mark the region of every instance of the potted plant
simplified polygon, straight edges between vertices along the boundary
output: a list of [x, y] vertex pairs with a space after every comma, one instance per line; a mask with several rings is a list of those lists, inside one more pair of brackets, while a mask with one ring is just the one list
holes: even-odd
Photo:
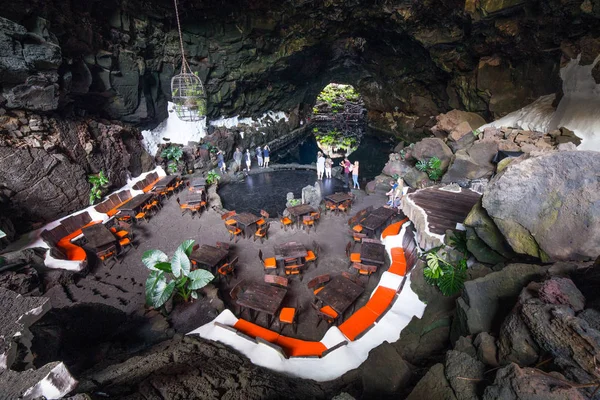
[[146, 281], [146, 304], [154, 308], [161, 308], [174, 294], [185, 302], [198, 298], [197, 290], [203, 288], [215, 278], [209, 271], [201, 269], [191, 271], [191, 263], [189, 257], [193, 250], [194, 240], [186, 240], [177, 248], [170, 261], [166, 254], [160, 250], [149, 250], [145, 252], [142, 257], [142, 261], [147, 268], [151, 271]]

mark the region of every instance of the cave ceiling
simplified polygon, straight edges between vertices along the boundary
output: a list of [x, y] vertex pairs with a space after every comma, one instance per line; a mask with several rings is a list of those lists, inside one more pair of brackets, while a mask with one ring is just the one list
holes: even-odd
[[[180, 8], [186, 55], [193, 70], [198, 71], [209, 93], [209, 116], [258, 115], [270, 110], [291, 112], [309, 109], [322, 88], [331, 81], [354, 85], [362, 94], [370, 116], [384, 120], [414, 120], [456, 108], [476, 112], [490, 120], [528, 104], [541, 95], [560, 92], [560, 60], [578, 55], [581, 39], [599, 37], [600, 0], [571, 1], [482, 0], [450, 1], [443, 0], [409, 1], [322, 0], [314, 1], [220, 1], [180, 0]], [[48, 112], [89, 113], [138, 124], [155, 124], [165, 118], [172, 74], [178, 72], [181, 58], [172, 1], [164, 0], [112, 0], [106, 1], [26, 0], [5, 5], [0, 12], [2, 17], [0, 49], [4, 54], [0, 82], [6, 107]], [[23, 57], [15, 48], [32, 49]]]

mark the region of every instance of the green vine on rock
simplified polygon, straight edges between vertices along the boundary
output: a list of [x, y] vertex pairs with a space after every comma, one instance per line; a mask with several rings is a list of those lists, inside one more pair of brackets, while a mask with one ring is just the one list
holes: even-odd
[[107, 177], [104, 174], [103, 169], [97, 174], [88, 175], [88, 181], [92, 186], [89, 197], [90, 205], [94, 205], [95, 201], [101, 199], [102, 195], [102, 188], [104, 188], [108, 185], [109, 181]]

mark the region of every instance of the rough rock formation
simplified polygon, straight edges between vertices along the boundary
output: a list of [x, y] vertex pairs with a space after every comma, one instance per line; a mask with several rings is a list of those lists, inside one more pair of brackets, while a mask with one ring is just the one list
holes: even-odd
[[[452, 329], [453, 341], [463, 336], [491, 331], [495, 324], [499, 325], [498, 315], [507, 314], [520, 292], [522, 287], [532, 280], [541, 278], [547, 271], [546, 267], [530, 264], [510, 264], [500, 271], [491, 273], [481, 278], [466, 282], [461, 296], [457, 301], [457, 310]], [[509, 301], [512, 296], [513, 302]]]
[[351, 372], [338, 380], [321, 384], [313, 381], [290, 378], [273, 371], [253, 365], [247, 358], [219, 343], [205, 340], [197, 337], [186, 337], [162, 343], [154, 347], [140, 356], [131, 358], [122, 363], [91, 371], [81, 378], [77, 392], [88, 392], [100, 390], [113, 398], [126, 399], [146, 398], [158, 392], [164, 398], [205, 398], [209, 396], [242, 399], [287, 398], [292, 399], [321, 398], [330, 398], [357, 377]]
[[519, 400], [584, 400], [586, 397], [575, 388], [565, 384], [562, 376], [558, 373], [547, 374], [541, 371], [529, 368], [520, 368], [515, 364], [512, 364], [499, 370], [493, 385], [486, 388], [483, 398], [485, 400], [506, 400], [510, 399]]
[[546, 154], [526, 159], [521, 158], [510, 163], [503, 172], [492, 179], [483, 197], [483, 206], [494, 221], [515, 252], [540, 258], [542, 261], [557, 260], [587, 260], [597, 257], [600, 243], [600, 215], [594, 205], [600, 201], [600, 182], [597, 178], [597, 173], [600, 169], [600, 154], [589, 151], [567, 151]]
[[24, 297], [12, 291], [0, 287], [0, 302], [3, 308], [2, 319], [0, 326], [0, 370], [10, 368], [17, 358], [17, 347], [23, 348], [19, 362], [26, 366], [32, 362], [33, 358], [29, 350], [31, 343], [32, 336], [28, 328], [32, 324], [44, 315], [50, 309], [49, 299], [41, 297], [37, 298]]
[[19, 233], [30, 229], [33, 223], [50, 221], [89, 205], [89, 185], [86, 175], [104, 171], [110, 182], [109, 187], [120, 187], [126, 184], [129, 176], [135, 176], [154, 167], [153, 162], [141, 146], [139, 130], [115, 121], [97, 120], [88, 118], [66, 119], [55, 116], [49, 117], [34, 113], [18, 110], [6, 112], [0, 118], [0, 193], [6, 199], [0, 205]]
[[[362, 1], [304, 2], [300, 3], [289, 1], [216, 4], [202, 0], [191, 0], [181, 4], [184, 45], [192, 67], [206, 83], [209, 96], [208, 112], [211, 116], [260, 114], [270, 109], [289, 111], [305, 104], [313, 104], [319, 91], [330, 81], [349, 82], [359, 89], [374, 125], [389, 130], [419, 130], [427, 123], [428, 117], [451, 108], [460, 108], [496, 117], [528, 104], [540, 95], [556, 92], [561, 51], [568, 52], [573, 46], [561, 49], [560, 44], [568, 37], [572, 42], [583, 36], [597, 23], [598, 13], [594, 6], [582, 7], [580, 3], [487, 1], [480, 4], [436, 1], [371, 3]], [[49, 109], [61, 108], [76, 100], [74, 107], [134, 122], [164, 119], [171, 75], [178, 71], [180, 58], [172, 4], [165, 2], [115, 1], [79, 6], [65, 5], [63, 1], [28, 0], [25, 4], [10, 5], [2, 11], [7, 19], [2, 26], [5, 57], [2, 67], [9, 72], [2, 78], [3, 94], [13, 105], [28, 105], [31, 98], [38, 98], [30, 107]], [[577, 34], [572, 31], [570, 21], [579, 20]]]

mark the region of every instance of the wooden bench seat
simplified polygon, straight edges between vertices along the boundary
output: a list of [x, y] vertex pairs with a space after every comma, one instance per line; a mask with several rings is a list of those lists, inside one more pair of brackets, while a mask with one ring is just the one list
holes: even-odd
[[86, 253], [84, 249], [70, 242], [72, 239], [82, 234], [82, 229], [95, 224], [102, 223], [102, 221], [92, 221], [59, 240], [56, 245], [59, 250], [66, 256], [68, 260], [75, 261], [85, 261], [87, 257]]

